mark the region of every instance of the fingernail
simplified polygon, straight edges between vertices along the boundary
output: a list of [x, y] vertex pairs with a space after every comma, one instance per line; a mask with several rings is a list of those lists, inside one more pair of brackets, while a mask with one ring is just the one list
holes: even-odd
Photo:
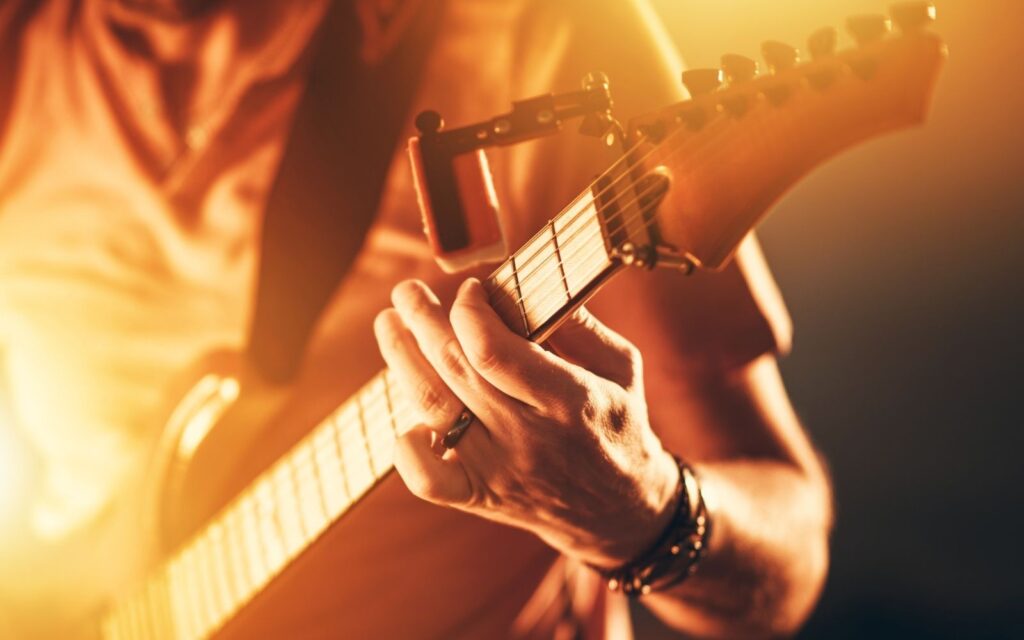
[[462, 285], [463, 292], [467, 295], [480, 299], [486, 299], [486, 294], [480, 281], [476, 278], [468, 278]]

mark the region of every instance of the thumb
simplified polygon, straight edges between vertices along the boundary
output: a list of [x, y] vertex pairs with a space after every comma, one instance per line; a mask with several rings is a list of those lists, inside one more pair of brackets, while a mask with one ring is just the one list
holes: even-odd
[[616, 383], [624, 388], [629, 388], [641, 382], [642, 365], [639, 352], [634, 345], [602, 323], [585, 308], [581, 306], [548, 338], [547, 344], [560, 356], [597, 375]]
[[470, 499], [471, 489], [468, 479], [456, 455], [439, 455], [435, 440], [440, 438], [435, 432], [424, 425], [414, 427], [397, 438], [394, 453], [394, 465], [409, 491], [421, 499], [437, 504], [448, 505], [463, 503]]

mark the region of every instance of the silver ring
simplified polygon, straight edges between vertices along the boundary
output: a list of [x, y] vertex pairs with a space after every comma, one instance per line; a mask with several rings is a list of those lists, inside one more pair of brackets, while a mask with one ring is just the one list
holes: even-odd
[[473, 413], [464, 408], [453, 424], [444, 435], [442, 439], [442, 444], [445, 450], [454, 448], [475, 419]]

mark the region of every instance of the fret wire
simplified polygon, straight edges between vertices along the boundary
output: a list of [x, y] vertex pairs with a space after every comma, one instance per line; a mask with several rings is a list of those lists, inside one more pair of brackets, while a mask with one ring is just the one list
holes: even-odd
[[389, 417], [389, 421], [392, 433], [396, 438], [398, 435], [398, 426], [393, 404], [390, 383], [387, 369], [385, 369], [384, 373], [381, 374], [383, 385], [385, 400]]
[[212, 613], [210, 609], [211, 598], [206, 592], [206, 586], [202, 578], [201, 569], [198, 563], [198, 556], [201, 552], [202, 548], [202, 539], [193, 550], [193, 554], [190, 554], [189, 561], [193, 583], [193, 590], [199, 618], [203, 627], [212, 626], [214, 621]]
[[238, 604], [243, 598], [246, 591], [246, 585], [241, 577], [243, 561], [242, 560], [240, 547], [232, 542], [233, 534], [230, 512], [225, 512], [219, 519], [217, 539], [223, 566], [225, 570], [225, 583], [230, 599], [229, 612], [237, 608]]
[[223, 571], [221, 572], [223, 585], [229, 601], [229, 610], [234, 608], [240, 598], [241, 587], [236, 576], [235, 554], [233, 552], [233, 546], [228, 543], [224, 520], [217, 526], [215, 538], [216, 550], [221, 562]]
[[[558, 292], [552, 291], [544, 292], [538, 297], [530, 310], [536, 312], [550, 305], [551, 300], [561, 298], [560, 286]], [[596, 255], [602, 250], [604, 250], [604, 246], [594, 246], [585, 250], [586, 252], [581, 256], [577, 254], [585, 249], [578, 249], [572, 256], [574, 258], [590, 258]], [[585, 269], [594, 270], [593, 266], [589, 265], [585, 267], [575, 267], [570, 270], [570, 274], [575, 277], [582, 273], [590, 273], [582, 271]], [[590, 275], [596, 275], [608, 265], [603, 265], [595, 270], [597, 272]], [[528, 305], [530, 301], [524, 301], [524, 306]], [[553, 287], [558, 285], [549, 285]], [[569, 302], [573, 299], [570, 297]]]
[[208, 612], [211, 623], [215, 624], [221, 619], [222, 611], [221, 595], [218, 591], [215, 581], [211, 579], [210, 572], [209, 549], [209, 539], [204, 537], [204, 543], [199, 546], [199, 555], [197, 559], [201, 581], [207, 597], [205, 599], [209, 607]]
[[[198, 634], [198, 627], [195, 623], [194, 611], [190, 605], [182, 572], [182, 565], [180, 561], [172, 561], [167, 563], [167, 570], [169, 577], [169, 583], [172, 594], [172, 607], [175, 612], [175, 618], [180, 619], [183, 628], [191, 637]], [[180, 560], [180, 555], [175, 559]]]
[[339, 463], [340, 474], [345, 488], [346, 497], [349, 501], [354, 499], [354, 494], [345, 469], [346, 466], [345, 461], [344, 454], [336, 427], [336, 420], [332, 417], [330, 420], [332, 436], [330, 438], [335, 448]]
[[[588, 229], [587, 225], [582, 225], [570, 234], [567, 239], [563, 242], [563, 246], [566, 246], [570, 242], [578, 237], [582, 233], [589, 230]], [[543, 264], [543, 263], [537, 266], [534, 270], [527, 275], [534, 278]], [[576, 249], [570, 257], [574, 256], [583, 249]], [[602, 237], [601, 248], [605, 248]], [[598, 215], [595, 211], [595, 219], [599, 219]], [[521, 302], [522, 298], [516, 301]], [[587, 207], [584, 210], [591, 208]]]
[[[639, 219], [642, 220], [646, 210], [641, 206], [636, 214], [627, 218], [624, 214], [608, 218], [608, 221], [618, 221], [617, 218], [622, 218], [619, 227], [616, 231], [626, 227], [624, 226]], [[643, 192], [631, 201], [627, 203], [627, 207], [638, 203], [645, 196], [653, 192], [658, 187], [650, 187], [647, 191]], [[652, 220], [645, 223], [641, 228], [647, 229], [657, 222]], [[582, 232], [582, 227], [570, 236], [570, 239]], [[592, 255], [597, 249], [596, 247], [591, 249], [588, 255]], [[539, 267], [529, 274], [532, 276], [541, 267]], [[579, 248], [576, 253], [583, 250]]]
[[[609, 182], [604, 188], [596, 192], [592, 191], [597, 185], [598, 180], [608, 175], [622, 163], [627, 162], [630, 158], [633, 152], [637, 150], [641, 144], [645, 141], [646, 137], [642, 137], [614, 163], [584, 190], [592, 192], [593, 198], [596, 200], [620, 182], [623, 178], [628, 177], [635, 168], [655, 154], [663, 152], [663, 148], [668, 144], [670, 140], [677, 139], [682, 132], [681, 128], [672, 133], [663, 141], [655, 146], [643, 156], [628, 166], [628, 170], [624, 172]], [[537, 257], [543, 247], [539, 247], [529, 258], [523, 261], [523, 266]], [[566, 224], [571, 224], [582, 214], [585, 209], [576, 213]], [[572, 205], [572, 203], [555, 217], [556, 220], [569, 211]], [[682, 149], [682, 144], [677, 149], [673, 150], [669, 155], [673, 155]], [[614, 202], [625, 196], [619, 196], [609, 202]], [[504, 286], [505, 282], [500, 282], [498, 286]], [[496, 278], [497, 270], [491, 277]], [[533, 241], [536, 237], [535, 235], [528, 243]], [[650, 226], [649, 224], [642, 228], [646, 228]], [[608, 218], [609, 221], [615, 217]]]
[[[668, 141], [681, 133], [682, 129], [678, 129], [669, 135], [667, 139], [654, 146], [643, 156], [631, 164], [627, 164], [632, 155], [641, 145], [646, 140], [646, 136], [641, 136], [629, 149], [595, 180], [590, 183], [583, 193], [590, 192], [595, 202], [624, 178], [630, 176], [633, 170], [639, 165], [661, 149]], [[601, 179], [611, 174], [612, 171], [622, 166], [627, 166], [627, 170], [609, 182], [599, 191], [594, 191]], [[534, 253], [523, 262], [523, 267], [538, 256], [543, 247], [539, 247]], [[573, 202], [556, 215], [554, 219], [559, 219], [568, 212], [576, 201]], [[587, 209], [583, 209], [575, 214], [571, 219], [567, 221], [566, 225], [572, 224]], [[537, 233], [526, 243], [528, 244], [532, 242], [541, 234]], [[503, 287], [505, 282], [498, 284]], [[496, 272], [491, 277], [496, 277]]]
[[324, 515], [324, 520], [330, 522], [331, 515], [326, 496], [328, 489], [325, 485], [326, 482], [321, 473], [319, 458], [317, 455], [315, 440], [310, 439], [310, 450], [308, 454], [309, 461], [312, 467], [312, 471], [314, 479], [318, 487], [317, 495], [322, 512]]
[[275, 521], [281, 530], [285, 559], [286, 561], [295, 555], [296, 540], [301, 540], [302, 534], [298, 506], [294, 499], [290, 460], [287, 455], [282, 457], [275, 466], [275, 472], [269, 477], [273, 488], [273, 500], [277, 508], [274, 509]]
[[364, 414], [363, 400], [363, 396], [366, 391], [365, 385], [356, 395], [356, 403], [359, 428], [362, 438], [364, 447], [367, 457], [368, 465], [372, 475], [376, 476], [376, 462], [372, 453], [369, 442]]
[[529, 320], [526, 313], [525, 306], [522, 302], [522, 296], [521, 281], [519, 276], [517, 263], [516, 254], [513, 254], [510, 259], [511, 261], [512, 277], [514, 281], [516, 295], [514, 304], [517, 306], [523, 325], [524, 333], [529, 336], [530, 330]]
[[[384, 384], [384, 388], [381, 398], [385, 402], [389, 422], [393, 432], [397, 432], [398, 429], [397, 424], [399, 415], [403, 412], [398, 409], [393, 401], [388, 395], [390, 391], [389, 381], [387, 380], [385, 371]], [[188, 589], [197, 595], [202, 591], [213, 586], [208, 584], [198, 575], [193, 571], [186, 570], [198, 584], [195, 585], [200, 589]], [[561, 256], [561, 248], [556, 248], [555, 258], [561, 260], [560, 270], [564, 274], [562, 283], [568, 290], [568, 275], [569, 271], [564, 267], [565, 256]], [[269, 516], [269, 520], [272, 524], [277, 525], [278, 532], [277, 541], [279, 547], [283, 541], [283, 531], [280, 530], [280, 523], [275, 515], [279, 517], [275, 510], [271, 510]], [[633, 216], [629, 219], [626, 219], [625, 215], [615, 217], [620, 219], [609, 218], [610, 221], [620, 222], [620, 225], [628, 224], [629, 220], [633, 220], [644, 215], [645, 211], [641, 208], [639, 214]], [[333, 438], [336, 452], [339, 457], [339, 461], [343, 461], [342, 453], [340, 450], [340, 443], [338, 439]], [[574, 217], [574, 219], [581, 216], [588, 211], [591, 207], [583, 207]], [[578, 235], [586, 230], [586, 225], [573, 232], [573, 236]], [[557, 233], [553, 231], [551, 241], [557, 243], [559, 240]], [[205, 620], [197, 620], [199, 629], [203, 629]], [[342, 477], [343, 483], [347, 484], [348, 480], [347, 476], [343, 472]], [[591, 255], [596, 252], [596, 248], [591, 248], [586, 255]], [[364, 445], [368, 446], [367, 436], [364, 430]], [[574, 251], [574, 257], [580, 253], [584, 249], [578, 249]], [[538, 247], [534, 255], [538, 255], [543, 249]], [[212, 615], [212, 612], [203, 611], [199, 614], [201, 619], [203, 617], [202, 613], [208, 613]], [[638, 202], [643, 196], [639, 196], [633, 200]], [[649, 227], [652, 223], [648, 222], [644, 227]], [[568, 242], [563, 240], [562, 245], [565, 246]], [[343, 436], [343, 431], [339, 431], [338, 435]], [[571, 289], [569, 289], [570, 301], [571, 299]], [[594, 269], [593, 264], [588, 267]], [[372, 455], [368, 448], [367, 453]], [[573, 271], [579, 271], [578, 267]], [[268, 514], [264, 514], [264, 520]], [[258, 527], [254, 531], [259, 532]], [[572, 220], [566, 223], [571, 224]], [[188, 565], [180, 565], [185, 567]], [[516, 275], [518, 275], [518, 268]]]
[[562, 258], [554, 218], [549, 223], [554, 251], [560, 274], [562, 283], [564, 287], [567, 301], [572, 299], [572, 297], [566, 276], [565, 266]]

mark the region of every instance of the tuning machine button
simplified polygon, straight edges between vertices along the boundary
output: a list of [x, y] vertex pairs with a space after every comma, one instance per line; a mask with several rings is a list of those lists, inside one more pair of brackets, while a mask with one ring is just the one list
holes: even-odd
[[436, 111], [430, 110], [426, 110], [419, 113], [415, 119], [415, 126], [421, 135], [429, 135], [434, 134], [440, 131], [444, 125], [443, 117]]
[[922, 29], [936, 19], [936, 9], [934, 4], [930, 2], [902, 2], [891, 6], [890, 15], [901, 31], [905, 33]]
[[724, 54], [721, 59], [721, 65], [725, 75], [725, 79], [730, 85], [734, 85], [746, 82], [753, 79], [757, 73], [758, 67], [756, 61], [741, 55], [735, 54]]
[[762, 44], [762, 53], [767, 63], [769, 72], [776, 73], [787, 70], [794, 67], [799, 60], [799, 54], [797, 49], [787, 44], [775, 41], [767, 41]]
[[854, 38], [858, 45], [863, 46], [879, 40], [885, 36], [891, 29], [891, 23], [888, 17], [881, 15], [870, 14], [866, 15], [853, 16], [848, 19], [846, 24], [848, 30]]
[[823, 27], [812, 33], [808, 40], [808, 49], [812, 59], [816, 60], [834, 55], [836, 48], [838, 33], [834, 27]]
[[692, 97], [697, 97], [708, 94], [719, 88], [723, 81], [722, 69], [708, 69], [695, 69], [687, 70], [682, 73], [682, 82]]

